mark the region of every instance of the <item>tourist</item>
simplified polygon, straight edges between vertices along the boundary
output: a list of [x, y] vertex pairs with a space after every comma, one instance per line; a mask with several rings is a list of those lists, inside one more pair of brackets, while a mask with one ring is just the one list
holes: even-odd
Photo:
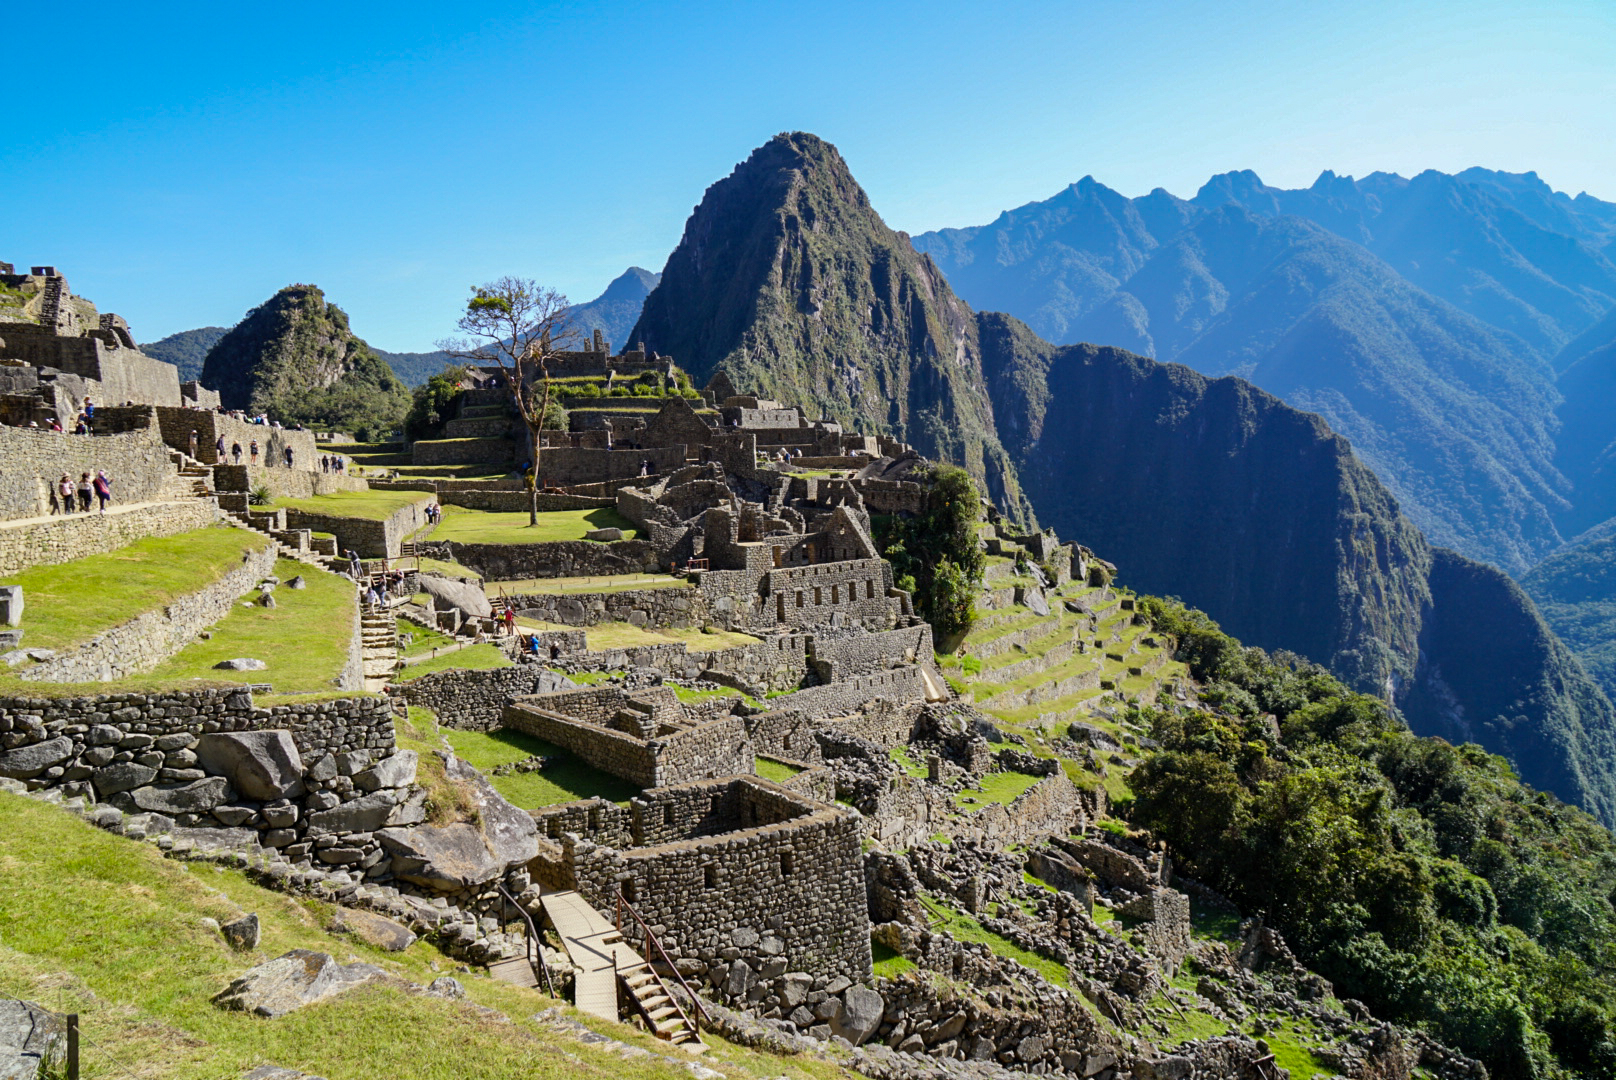
[[258, 462], [260, 450], [258, 441], [254, 439], [249, 443], [250, 459], [251, 465], [256, 466]]
[[504, 630], [506, 636], [514, 636], [515, 632], [516, 614], [513, 607], [507, 606], [504, 610], [503, 614]]
[[286, 469], [292, 469], [294, 465], [294, 450], [292, 446], [288, 445], [284, 447], [283, 453], [285, 462]]
[[356, 551], [350, 548], [346, 554], [350, 564], [350, 574], [356, 582], [362, 577], [362, 563]]
[[80, 511], [88, 513], [91, 507], [92, 497], [92, 486], [89, 472], [82, 472], [77, 487]]
[[58, 418], [54, 416], [50, 419], [49, 428], [52, 432], [60, 434], [65, 432]]
[[189, 438], [189, 456], [194, 460], [199, 459], [199, 432], [194, 428], [190, 431]]
[[104, 470], [98, 470], [93, 485], [94, 493], [99, 501], [100, 513], [104, 515], [107, 506], [112, 496], [112, 483]]
[[82, 414], [78, 418], [75, 427], [74, 434], [85, 435], [89, 434], [89, 428]]
[[224, 436], [222, 434], [217, 437], [215, 446], [216, 456], [216, 461], [221, 462], [225, 459], [226, 453], [226, 444]]
[[63, 472], [58, 482], [56, 492], [57, 498], [53, 500], [53, 512], [59, 512], [64, 514], [71, 513], [74, 508], [74, 486], [68, 473]]
[[83, 410], [86, 417], [93, 421], [95, 413], [95, 407], [92, 399], [86, 398], [84, 401]]
[[240, 466], [243, 450], [238, 441], [232, 441], [231, 452], [234, 464]]

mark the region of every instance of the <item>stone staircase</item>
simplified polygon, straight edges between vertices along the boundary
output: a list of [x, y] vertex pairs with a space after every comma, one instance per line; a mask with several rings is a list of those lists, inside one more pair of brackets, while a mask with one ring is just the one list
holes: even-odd
[[39, 325], [53, 331], [59, 329], [65, 278], [54, 276], [46, 279], [40, 301]]
[[182, 484], [188, 482], [190, 494], [199, 497], [209, 497], [217, 494], [212, 483], [212, 468], [183, 452], [178, 450], [170, 449], [168, 454], [170, 463], [176, 467]]
[[385, 687], [399, 666], [398, 639], [393, 613], [387, 608], [374, 609], [366, 607], [361, 616], [361, 654], [364, 678], [364, 688], [369, 691], [380, 691]]
[[238, 527], [251, 530], [269, 536], [280, 557], [300, 562], [321, 570], [330, 570], [330, 561], [312, 551], [310, 547], [309, 530], [289, 530], [285, 528], [284, 511], [255, 511], [250, 509], [246, 511], [228, 510], [223, 518]]

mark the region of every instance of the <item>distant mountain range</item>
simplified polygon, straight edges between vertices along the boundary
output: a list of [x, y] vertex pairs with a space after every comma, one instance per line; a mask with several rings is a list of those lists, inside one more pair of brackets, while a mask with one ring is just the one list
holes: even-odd
[[[1479, 743], [1508, 757], [1529, 781], [1616, 820], [1616, 718], [1608, 701], [1514, 583], [1498, 570], [1428, 543], [1388, 490], [1324, 422], [1237, 378], [1213, 378], [1107, 346], [1050, 344], [1011, 315], [973, 312], [930, 258], [884, 224], [834, 146], [799, 132], [774, 138], [705, 192], [631, 335], [703, 377], [721, 367], [742, 389], [810, 401], [826, 415], [865, 430], [888, 431], [973, 472], [1006, 511], [1052, 524], [1117, 562], [1126, 584], [1190, 601], [1246, 642], [1302, 653], [1401, 705], [1416, 730]], [[1046, 317], [1134, 328], [1136, 347], [1200, 347], [1226, 370], [1291, 372], [1295, 383], [1380, 426], [1387, 445], [1433, 493], [1496, 436], [1465, 431], [1480, 423], [1517, 441], [1502, 460], [1474, 462], [1469, 501], [1492, 501], [1471, 529], [1526, 552], [1558, 544], [1547, 510], [1511, 531], [1507, 514], [1547, 500], [1555, 488], [1548, 365], [1509, 336], [1402, 278], [1376, 255], [1305, 219], [1277, 218], [1225, 203], [1203, 208], [1161, 194], [1128, 201], [1090, 182], [1042, 226], [1028, 219], [993, 236], [953, 236], [956, 276], [989, 253], [1027, 280], [1048, 283]], [[1305, 375], [1315, 353], [1345, 343], [1330, 360], [1349, 369], [1329, 386]], [[1061, 227], [1094, 241], [1057, 254], [1043, 245]], [[1427, 413], [1444, 414], [1444, 436], [1404, 430]], [[1376, 383], [1393, 377], [1405, 384], [1378, 397]], [[1546, 474], [1505, 483], [1513, 470]]]
[[1239, 374], [1296, 406], [1324, 415], [1392, 489], [1410, 516], [1434, 540], [1520, 574], [1587, 524], [1577, 505], [1593, 495], [1579, 484], [1582, 451], [1556, 445], [1556, 355], [1616, 306], [1616, 268], [1608, 249], [1616, 230], [1616, 204], [1555, 193], [1536, 177], [1472, 169], [1456, 176], [1429, 171], [1410, 179], [1380, 172], [1358, 180], [1325, 172], [1310, 189], [1270, 188], [1249, 170], [1215, 176], [1189, 201], [1160, 190], [1129, 200], [1088, 177], [1050, 199], [1008, 211], [988, 225], [915, 236], [915, 247], [932, 255], [967, 302], [1015, 314], [1053, 342], [1113, 344], [1214, 375]]
[[[586, 337], [598, 328], [617, 350], [629, 346], [627, 339], [647, 294], [656, 286], [661, 276], [638, 267], [632, 267], [611, 282], [600, 296], [589, 302], [572, 306], [575, 324]], [[199, 378], [207, 352], [229, 331], [229, 327], [204, 327], [180, 332], [141, 346], [142, 351], [154, 358], [174, 364], [179, 368], [181, 381]], [[372, 352], [387, 362], [405, 385], [412, 388], [421, 384], [452, 360], [445, 352], [395, 353], [372, 348]]]

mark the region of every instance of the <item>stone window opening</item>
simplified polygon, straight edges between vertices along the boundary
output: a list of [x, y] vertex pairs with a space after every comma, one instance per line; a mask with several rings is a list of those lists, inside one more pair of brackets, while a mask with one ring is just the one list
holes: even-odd
[[707, 865], [703, 867], [704, 887], [707, 890], [715, 890], [718, 886], [718, 880], [717, 867], [713, 865]]
[[873, 579], [869, 579], [866, 583], [866, 587], [867, 591], [866, 596], [867, 599], [874, 599], [875, 595], [875, 587]]
[[637, 902], [637, 896], [636, 883], [634, 879], [630, 878], [621, 883], [621, 889], [624, 899], [631, 904]]
[[780, 855], [780, 870], [782, 877], [789, 877], [793, 875], [794, 871], [794, 864], [793, 853], [789, 852], [782, 852]]
[[823, 602], [822, 591], [822, 587], [818, 586], [814, 586], [814, 602], [815, 606], [821, 606]]
[[666, 826], [673, 826], [675, 814], [673, 804], [669, 803], [664, 805], [663, 810], [663, 824]]
[[601, 813], [599, 808], [595, 807], [588, 810], [588, 828], [592, 831], [596, 831], [600, 829], [601, 821]]
[[831, 604], [834, 606], [840, 602], [840, 589], [839, 585], [831, 585]]
[[796, 591], [796, 606], [801, 609], [804, 605], [805, 601], [804, 591], [800, 589]]
[[562, 829], [562, 822], [560, 816], [551, 816], [547, 822], [547, 835], [552, 839], [559, 839]]

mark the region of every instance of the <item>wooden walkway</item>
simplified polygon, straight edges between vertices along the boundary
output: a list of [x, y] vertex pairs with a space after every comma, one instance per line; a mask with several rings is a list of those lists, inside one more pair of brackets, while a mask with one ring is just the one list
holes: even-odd
[[576, 980], [575, 1004], [578, 1009], [614, 1021], [619, 1019], [617, 983], [619, 971], [643, 966], [644, 960], [624, 942], [615, 927], [574, 890], [543, 893], [541, 901], [572, 962], [579, 970]]

